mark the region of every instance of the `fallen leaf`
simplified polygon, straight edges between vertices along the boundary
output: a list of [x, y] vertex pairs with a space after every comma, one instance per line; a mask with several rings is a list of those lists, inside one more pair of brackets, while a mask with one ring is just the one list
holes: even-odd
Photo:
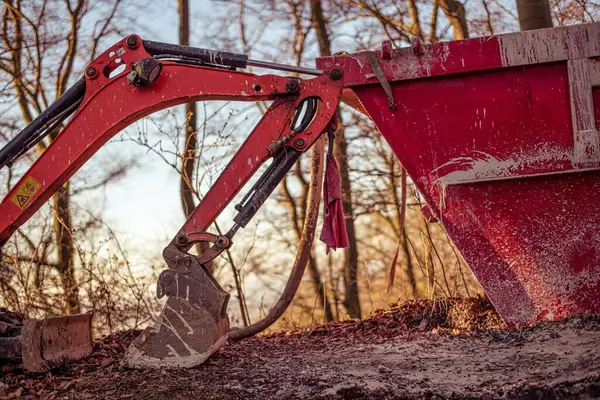
[[8, 399], [13, 399], [21, 397], [22, 391], [21, 387], [14, 392], [7, 394], [9, 395], [4, 398]]
[[102, 360], [101, 364], [104, 368], [105, 367], [109, 366], [114, 363], [114, 359], [112, 358], [106, 358]]

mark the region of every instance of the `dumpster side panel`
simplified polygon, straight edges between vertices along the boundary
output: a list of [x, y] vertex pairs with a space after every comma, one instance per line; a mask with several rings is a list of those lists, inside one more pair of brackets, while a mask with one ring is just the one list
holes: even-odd
[[[593, 201], [600, 198], [600, 174], [595, 164], [581, 166], [574, 133], [568, 61], [494, 68], [481, 71], [391, 82], [394, 97], [399, 107], [395, 110], [389, 110], [387, 98], [380, 85], [358, 85], [353, 88], [365, 108], [473, 271], [502, 317], [509, 323], [524, 324], [543, 319], [560, 319], [572, 314], [600, 312], [600, 211]], [[594, 106], [598, 109], [600, 94], [594, 88]], [[600, 122], [600, 112], [595, 112], [595, 119]]]

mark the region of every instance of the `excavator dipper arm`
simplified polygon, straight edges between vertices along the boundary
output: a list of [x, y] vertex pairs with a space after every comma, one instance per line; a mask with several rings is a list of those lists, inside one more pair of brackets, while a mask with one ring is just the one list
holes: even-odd
[[[134, 34], [118, 42], [91, 62], [85, 69], [85, 76], [0, 151], [0, 167], [8, 166], [72, 114], [72, 118], [0, 203], [0, 245], [4, 244], [16, 229], [29, 219], [99, 148], [120, 131], [137, 120], [161, 109], [189, 102], [212, 100], [256, 101], [273, 100], [270, 107], [200, 203], [163, 253], [169, 269], [160, 274], [157, 290], [158, 297], [167, 296], [167, 304], [155, 326], [147, 329], [128, 350], [124, 363], [132, 367], [189, 366], [201, 363], [225, 342], [229, 325], [226, 309], [229, 296], [203, 266], [231, 245], [231, 239], [238, 229], [245, 226], [299, 157], [318, 139], [333, 116], [339, 103], [343, 85], [340, 71], [323, 71], [249, 60], [245, 55], [146, 41]], [[236, 209], [238, 213], [229, 231], [223, 235], [210, 234], [207, 229], [261, 166], [271, 158], [271, 164]], [[250, 65], [318, 75], [309, 80], [271, 75], [258, 75], [237, 71]], [[210, 242], [213, 246], [198, 256], [187, 254], [193, 243]]]

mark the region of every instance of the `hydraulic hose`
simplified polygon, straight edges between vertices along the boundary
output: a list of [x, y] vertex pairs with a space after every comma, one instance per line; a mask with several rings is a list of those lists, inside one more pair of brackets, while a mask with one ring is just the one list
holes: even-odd
[[311, 168], [311, 180], [309, 186], [305, 221], [294, 264], [285, 287], [278, 301], [264, 318], [257, 322], [247, 327], [231, 330], [229, 333], [229, 339], [234, 340], [240, 340], [254, 335], [268, 328], [281, 317], [288, 307], [293, 299], [301, 282], [306, 266], [309, 261], [317, 224], [322, 190], [323, 172], [324, 136], [321, 136], [316, 142], [313, 148], [313, 152]]
[[85, 79], [81, 78], [62, 95], [57, 101], [53, 103], [36, 118], [0, 150], [0, 168], [11, 164], [17, 158], [31, 148], [42, 139], [54, 128], [75, 111], [85, 95]]

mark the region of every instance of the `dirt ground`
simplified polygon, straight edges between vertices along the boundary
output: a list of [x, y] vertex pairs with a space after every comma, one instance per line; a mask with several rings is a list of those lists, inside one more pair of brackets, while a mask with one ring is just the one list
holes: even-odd
[[367, 320], [332, 323], [309, 330], [261, 336], [228, 344], [205, 364], [192, 369], [166, 370], [129, 370], [118, 366], [123, 351], [137, 334], [131, 331], [96, 342], [94, 354], [88, 358], [46, 374], [26, 374], [14, 366], [4, 365], [0, 386], [0, 398], [97, 399], [420, 399], [520, 398], [525, 399], [600, 398], [600, 317], [579, 317], [560, 322], [542, 323], [530, 328], [507, 329], [490, 306], [481, 299], [407, 303], [375, 314]]

